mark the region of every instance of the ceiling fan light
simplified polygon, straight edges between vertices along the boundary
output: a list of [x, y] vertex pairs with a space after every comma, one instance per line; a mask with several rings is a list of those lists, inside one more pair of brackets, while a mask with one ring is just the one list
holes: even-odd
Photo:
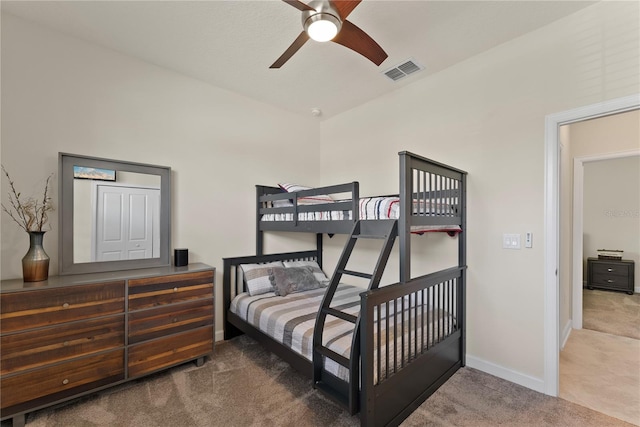
[[311, 39], [320, 42], [324, 42], [332, 40], [338, 33], [341, 27], [341, 23], [339, 19], [332, 15], [327, 13], [318, 13], [311, 16], [305, 21], [304, 26], [305, 30]]

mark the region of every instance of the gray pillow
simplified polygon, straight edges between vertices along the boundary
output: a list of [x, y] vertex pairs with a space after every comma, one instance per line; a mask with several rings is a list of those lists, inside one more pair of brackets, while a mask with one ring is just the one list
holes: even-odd
[[257, 264], [242, 264], [241, 267], [243, 272], [246, 285], [246, 289], [250, 296], [258, 295], [274, 291], [273, 287], [269, 279], [270, 269], [274, 267], [283, 267], [282, 262], [276, 260], [276, 262]]
[[295, 267], [310, 267], [316, 278], [323, 286], [327, 286], [330, 280], [319, 266], [316, 261], [283, 261], [284, 268]]
[[287, 268], [277, 267], [272, 267], [270, 270], [269, 279], [274, 289], [276, 295], [281, 296], [285, 296], [289, 294], [308, 290], [317, 289], [325, 286], [317, 280], [311, 267], [306, 266], [304, 267], [291, 267]]

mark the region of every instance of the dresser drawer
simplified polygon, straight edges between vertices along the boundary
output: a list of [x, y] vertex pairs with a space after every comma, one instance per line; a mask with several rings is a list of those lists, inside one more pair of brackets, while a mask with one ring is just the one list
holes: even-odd
[[182, 332], [200, 327], [214, 324], [214, 315], [213, 298], [209, 298], [190, 302], [166, 306], [134, 312], [129, 315], [129, 344], [135, 343], [176, 333]]
[[0, 374], [4, 375], [18, 371], [39, 367], [45, 364], [62, 361], [124, 346], [125, 342], [124, 315], [123, 314], [103, 318], [59, 325], [26, 332], [21, 332], [0, 337]]
[[81, 390], [99, 386], [124, 379], [124, 350], [117, 350], [102, 354], [78, 359], [53, 366], [2, 378], [0, 389], [2, 397], [2, 408], [8, 408], [14, 405], [31, 401], [42, 398], [42, 403], [47, 403], [66, 395], [71, 395]]
[[4, 333], [73, 321], [124, 312], [124, 281], [96, 284], [20, 292], [0, 295], [0, 320], [2, 324], [2, 333]]
[[213, 353], [213, 327], [204, 327], [195, 330], [130, 346], [128, 354], [128, 367], [129, 377], [134, 377], [142, 375], [193, 359]]
[[130, 311], [182, 302], [204, 298], [212, 298], [213, 294], [213, 271], [204, 271], [198, 272], [154, 277], [139, 279], [133, 279], [129, 281], [129, 309]]

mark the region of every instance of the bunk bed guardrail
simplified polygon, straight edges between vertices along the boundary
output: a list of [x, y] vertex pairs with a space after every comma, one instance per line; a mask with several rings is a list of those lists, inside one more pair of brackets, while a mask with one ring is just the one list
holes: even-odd
[[[401, 213], [398, 225], [400, 269], [400, 282], [405, 282], [412, 278], [411, 271], [411, 226], [430, 225], [458, 225], [462, 230], [466, 230], [466, 182], [467, 172], [409, 152], [405, 151], [399, 153], [399, 163], [400, 183], [399, 194], [401, 206]], [[459, 247], [459, 266], [466, 266], [466, 233], [461, 232], [458, 239]]]
[[[454, 267], [417, 278], [405, 283], [398, 283], [362, 293], [360, 315], [361, 333], [360, 337], [361, 365], [360, 416], [362, 426], [398, 425], [432, 394], [465, 363], [463, 333], [465, 322], [465, 267]], [[394, 324], [389, 326], [389, 316], [383, 315], [390, 312], [397, 313]]]
[[[358, 220], [359, 182], [341, 184], [321, 187], [290, 193], [285, 192], [279, 187], [256, 185], [256, 230], [258, 238], [261, 242], [263, 231], [283, 231], [346, 234], [350, 232], [354, 223]], [[299, 214], [304, 213], [310, 214], [327, 212], [344, 212], [347, 217], [343, 219], [336, 219], [324, 221], [299, 221]], [[318, 196], [330, 196], [337, 195], [336, 200], [328, 203], [305, 204], [303, 199]], [[269, 221], [261, 221], [262, 215], [288, 214], [291, 216], [291, 220]], [[280, 202], [290, 201], [292, 206], [276, 206]], [[257, 253], [262, 253], [262, 247], [259, 247]]]

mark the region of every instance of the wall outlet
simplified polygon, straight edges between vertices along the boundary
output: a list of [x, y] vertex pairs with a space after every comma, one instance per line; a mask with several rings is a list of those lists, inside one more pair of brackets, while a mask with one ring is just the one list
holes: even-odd
[[525, 235], [525, 248], [532, 248], [532, 232], [527, 232]]
[[521, 247], [520, 238], [520, 234], [503, 234], [503, 248], [506, 249], [520, 249]]

